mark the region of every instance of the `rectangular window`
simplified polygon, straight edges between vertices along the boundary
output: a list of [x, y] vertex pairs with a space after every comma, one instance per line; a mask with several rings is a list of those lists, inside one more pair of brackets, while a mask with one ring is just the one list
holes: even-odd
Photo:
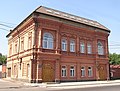
[[85, 77], [85, 67], [81, 67], [81, 77]]
[[75, 52], [75, 41], [74, 40], [70, 40], [70, 52]]
[[9, 50], [9, 54], [11, 57], [12, 53], [12, 45], [11, 43]]
[[67, 40], [63, 39], [62, 42], [62, 51], [67, 51]]
[[18, 50], [17, 46], [17, 42], [15, 45], [15, 51], [14, 49], [15, 53], [17, 53], [17, 48]]
[[28, 35], [28, 49], [31, 49], [32, 47], [32, 32], [29, 32]]
[[100, 55], [104, 55], [104, 48], [102, 43], [100, 42], [99, 41], [97, 47], [98, 45], [98, 54]]
[[73, 77], [75, 76], [75, 71], [74, 66], [71, 66], [70, 69], [70, 76]]
[[62, 66], [61, 73], [62, 77], [66, 77], [67, 73], [66, 72], [66, 67], [64, 66]]
[[92, 77], [92, 67], [88, 67], [88, 76], [91, 77]]
[[87, 48], [87, 53], [90, 54], [92, 53], [92, 48], [91, 44], [88, 43]]
[[21, 50], [24, 50], [24, 40], [22, 38], [21, 43]]
[[85, 45], [82, 41], [82, 43], [80, 43], [80, 51], [81, 53], [85, 53]]
[[32, 40], [31, 36], [29, 37], [28, 38], [28, 49], [30, 49], [32, 45]]

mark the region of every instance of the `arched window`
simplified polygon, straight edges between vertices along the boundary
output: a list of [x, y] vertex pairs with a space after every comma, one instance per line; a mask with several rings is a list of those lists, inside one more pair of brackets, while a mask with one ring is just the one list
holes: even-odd
[[70, 77], [74, 77], [75, 75], [75, 68], [76, 67], [72, 66], [70, 68]]
[[98, 54], [100, 55], [104, 55], [104, 51], [103, 44], [100, 42], [98, 42]]
[[49, 49], [53, 49], [53, 38], [52, 34], [48, 33], [44, 33], [43, 38], [43, 48]]
[[92, 77], [92, 67], [88, 67], [88, 76], [91, 77]]
[[81, 67], [81, 77], [85, 77], [85, 67], [83, 67], [85, 66]]

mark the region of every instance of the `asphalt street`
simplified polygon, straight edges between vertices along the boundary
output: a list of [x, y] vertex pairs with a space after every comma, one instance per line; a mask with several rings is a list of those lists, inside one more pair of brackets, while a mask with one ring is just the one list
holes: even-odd
[[2, 80], [0, 78], [0, 91], [120, 91], [120, 85], [108, 86], [101, 86], [91, 87], [77, 88], [66, 88], [68, 89], [60, 88], [52, 88], [46, 87], [48, 88], [43, 87], [39, 87], [25, 86], [24, 83], [20, 82], [18, 82], [14, 81], [14, 82]]
[[80, 88], [74, 89], [76, 88], [72, 89], [53, 89], [47, 88], [33, 87], [29, 87], [25, 88], [27, 87], [13, 88], [15, 87], [11, 88], [4, 88], [0, 89], [0, 91], [120, 91], [120, 86], [105, 86], [103, 87], [98, 87], [84, 88]]
[[52, 91], [120, 91], [120, 86], [118, 85], [114, 86], [105, 86], [97, 87], [83, 88], [77, 88], [71, 89], [67, 89], [53, 90], [52, 88]]

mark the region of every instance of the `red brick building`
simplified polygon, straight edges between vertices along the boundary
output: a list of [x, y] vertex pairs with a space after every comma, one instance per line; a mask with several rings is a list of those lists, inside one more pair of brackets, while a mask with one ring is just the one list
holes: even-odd
[[110, 69], [111, 79], [119, 79], [120, 77], [120, 65], [110, 65]]
[[16, 79], [20, 79], [32, 82], [51, 82], [56, 81], [54, 82], [67, 81], [71, 81], [92, 80], [102, 80], [109, 79], [109, 71], [108, 50], [108, 37], [110, 32], [111, 31], [99, 23], [95, 21], [87, 19], [56, 10], [41, 6], [34, 11], [32, 13], [7, 35], [8, 39], [8, 49], [7, 68], [7, 77], [10, 77]]
[[6, 64], [3, 64], [2, 67], [2, 77], [5, 78], [6, 76]]

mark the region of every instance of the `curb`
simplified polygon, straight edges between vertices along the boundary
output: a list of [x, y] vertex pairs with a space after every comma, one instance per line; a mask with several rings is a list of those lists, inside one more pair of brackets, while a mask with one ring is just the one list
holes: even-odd
[[93, 87], [106, 86], [116, 85], [120, 85], [120, 82], [96, 82], [92, 83], [74, 83], [70, 84], [72, 83], [67, 83], [55, 84], [51, 84], [43, 83], [39, 84], [35, 83], [27, 83], [23, 85], [27, 86], [36, 87], [49, 88], [67, 88], [76, 87], [80, 88], [89, 87]]

